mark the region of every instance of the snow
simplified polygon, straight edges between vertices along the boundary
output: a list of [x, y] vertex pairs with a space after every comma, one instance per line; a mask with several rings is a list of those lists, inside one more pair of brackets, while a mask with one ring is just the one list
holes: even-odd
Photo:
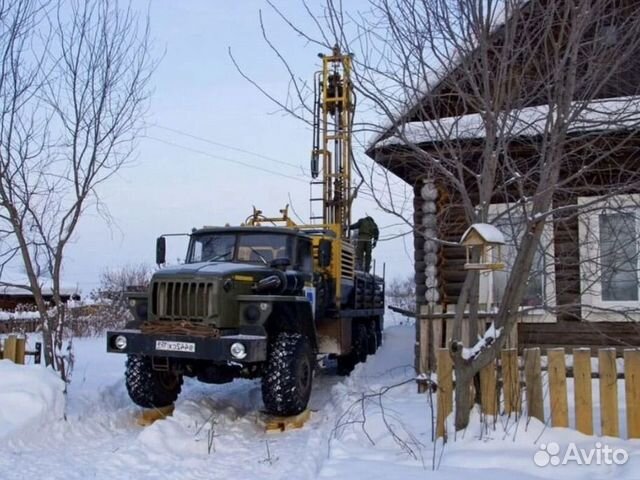
[[462, 357], [467, 360], [474, 358], [482, 351], [492, 344], [500, 336], [502, 332], [502, 328], [496, 329], [493, 321], [482, 337], [480, 337], [474, 346], [470, 348], [463, 348]]
[[[585, 133], [597, 131], [614, 131], [640, 127], [640, 97], [632, 96], [593, 101], [585, 106], [582, 102], [573, 102], [570, 111], [578, 113], [568, 128], [569, 133]], [[389, 145], [416, 144], [467, 139], [480, 139], [485, 137], [485, 123], [480, 112], [461, 116], [441, 118], [437, 120], [424, 122], [407, 122], [400, 127], [401, 135], [395, 135], [377, 142], [376, 147]], [[544, 134], [554, 116], [547, 105], [541, 105], [508, 112], [500, 112], [496, 123], [504, 136], [515, 137], [531, 137]]]
[[[302, 429], [267, 435], [258, 420], [262, 406], [259, 380], [245, 380], [217, 386], [186, 380], [173, 416], [144, 428], [135, 423], [140, 410], [129, 401], [123, 381], [124, 357], [105, 353], [104, 338], [75, 339], [76, 366], [67, 397], [66, 420], [61, 418], [60, 383], [45, 367], [16, 366], [0, 361], [0, 426], [31, 411], [31, 421], [19, 423], [0, 439], [0, 477], [4, 479], [41, 478], [70, 480], [127, 478], [144, 479], [170, 478], [191, 479], [245, 478], [294, 480], [339, 478], [396, 479], [458, 479], [472, 476], [474, 480], [615, 478], [619, 480], [638, 479], [637, 465], [640, 460], [640, 441], [586, 436], [569, 429], [552, 428], [537, 420], [483, 417], [474, 409], [469, 427], [455, 435], [451, 416], [447, 421], [448, 443], [432, 442], [432, 412], [436, 412], [435, 395], [417, 394], [413, 364], [415, 332], [411, 324], [388, 327], [382, 348], [346, 378], [333, 376], [331, 362], [317, 374], [311, 401], [312, 417]], [[597, 440], [628, 451], [631, 458], [625, 466], [580, 466], [536, 467], [532, 460], [541, 445], [553, 441], [563, 445], [573, 441], [581, 448], [592, 448]], [[15, 392], [13, 403], [2, 403], [2, 392]], [[45, 408], [34, 408], [37, 398]], [[569, 378], [569, 398], [574, 392]], [[627, 413], [621, 411], [621, 426]]]
[[[31, 295], [31, 291], [28, 289], [15, 286], [0, 286], [0, 294], [5, 295], [21, 296], [24, 295]], [[79, 293], [79, 288], [77, 287], [61, 285], [60, 290], [60, 294], [64, 296], [71, 296]], [[53, 291], [52, 283], [40, 283], [43, 295], [52, 295]], [[26, 279], [17, 283], [23, 285], [28, 285], [28, 281]], [[1, 282], [10, 282], [2, 278]]]
[[475, 223], [470, 226], [465, 232], [462, 237], [460, 242], [463, 243], [469, 234], [474, 230], [488, 243], [501, 244], [505, 244], [505, 238], [502, 232], [498, 228], [493, 225], [484, 223]]
[[56, 374], [51, 370], [35, 366], [24, 366], [16, 365], [8, 360], [0, 360], [0, 439], [8, 436], [17, 432], [28, 430], [37, 434], [39, 428], [58, 421], [63, 418], [65, 402], [64, 395], [64, 384]]
[[40, 314], [36, 311], [8, 311], [0, 310], [0, 321], [20, 320], [35, 319], [40, 319]]
[[[0, 276], [0, 294], [5, 295], [31, 295], [30, 290], [20, 287], [22, 285], [27, 286], [31, 285], [25, 273], [14, 267], [8, 266], [2, 272]], [[43, 277], [39, 277], [38, 282], [42, 289], [44, 295], [51, 295], [53, 290], [53, 286], [51, 278]], [[60, 290], [60, 294], [71, 296], [80, 292], [78, 286], [74, 286], [62, 283]]]

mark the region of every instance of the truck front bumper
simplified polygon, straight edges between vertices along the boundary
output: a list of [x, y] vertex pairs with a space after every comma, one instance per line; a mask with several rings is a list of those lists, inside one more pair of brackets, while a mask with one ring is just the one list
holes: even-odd
[[265, 336], [251, 335], [231, 335], [216, 337], [208, 337], [188, 335], [153, 334], [143, 333], [139, 330], [130, 329], [107, 332], [107, 351], [111, 353], [138, 354], [149, 356], [156, 356], [182, 358], [220, 362], [231, 362], [252, 363], [266, 360], [267, 352], [267, 340]]

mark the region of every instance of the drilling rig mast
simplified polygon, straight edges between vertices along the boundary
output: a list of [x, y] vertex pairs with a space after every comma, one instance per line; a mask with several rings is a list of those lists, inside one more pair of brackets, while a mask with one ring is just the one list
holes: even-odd
[[[338, 230], [340, 238], [347, 238], [351, 221], [352, 186], [351, 181], [351, 152], [352, 130], [355, 101], [351, 80], [352, 58], [350, 54], [343, 54], [337, 44], [330, 55], [318, 54], [322, 60], [322, 70], [315, 73], [314, 81], [315, 89], [313, 137], [313, 148], [311, 158], [311, 171], [313, 179], [317, 179], [321, 174], [321, 180], [311, 181], [312, 193], [314, 185], [322, 185], [322, 197], [311, 196], [311, 224], [321, 220], [323, 225], [331, 225]], [[322, 216], [313, 216], [313, 203], [322, 201]]]

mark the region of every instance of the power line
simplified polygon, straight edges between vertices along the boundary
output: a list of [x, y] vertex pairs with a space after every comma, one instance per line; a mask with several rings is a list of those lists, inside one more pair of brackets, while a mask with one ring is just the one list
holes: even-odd
[[[243, 161], [217, 155], [177, 143], [159, 138], [149, 135], [145, 135], [144, 137], [170, 146], [211, 158], [224, 161], [273, 175], [278, 176], [303, 183], [308, 184], [308, 181], [300, 178], [248, 163]], [[367, 200], [375, 203], [376, 200], [373, 194], [365, 191], [360, 191], [358, 195], [362, 196], [363, 200]], [[184, 132], [179, 132], [187, 136], [199, 139], [201, 138]], [[215, 145], [217, 143], [203, 138], [202, 140]], [[179, 131], [171, 128], [158, 126], [170, 131]], [[295, 166], [286, 162], [279, 162], [291, 166]], [[235, 149], [244, 153], [246, 152], [241, 149]], [[257, 157], [259, 154], [252, 153]]]
[[221, 156], [183, 145], [148, 135], [144, 135], [144, 137], [164, 144], [205, 156], [216, 159], [239, 165], [266, 173], [279, 176], [307, 184], [308, 182], [298, 177], [296, 177], [247, 163], [242, 161]]
[[[226, 144], [206, 138], [181, 130], [163, 125], [157, 124], [149, 124], [148, 126], [157, 128], [176, 133], [177, 134], [213, 145], [218, 146], [249, 155], [300, 170], [306, 174], [305, 170], [302, 166], [274, 158], [260, 153]], [[184, 148], [198, 153], [243, 165], [273, 174], [283, 176], [286, 178], [294, 178], [287, 175], [271, 170], [224, 157], [218, 157], [212, 154], [180, 145], [179, 148]], [[370, 200], [376, 201], [374, 196], [364, 191], [358, 192]], [[169, 144], [173, 144], [166, 140], [162, 140], [152, 136], [146, 137]], [[400, 203], [402, 200], [396, 199]], [[173, 145], [178, 147], [178, 144]]]
[[276, 163], [298, 169], [302, 169], [302, 166], [274, 158], [266, 155], [230, 145], [199, 136], [177, 129], [157, 124], [150, 124], [149, 126], [165, 130], [206, 143], [249, 155]]

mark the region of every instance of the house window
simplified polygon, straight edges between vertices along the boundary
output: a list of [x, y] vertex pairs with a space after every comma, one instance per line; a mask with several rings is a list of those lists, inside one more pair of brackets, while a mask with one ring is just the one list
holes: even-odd
[[634, 212], [599, 214], [599, 238], [601, 255], [601, 296], [603, 301], [638, 301], [638, 252], [637, 243], [636, 220]]
[[[506, 244], [501, 247], [501, 259], [505, 266], [505, 270], [501, 270], [481, 273], [480, 296], [480, 303], [486, 303], [488, 308], [497, 308], [503, 299], [507, 282], [527, 226], [525, 213], [520, 206], [501, 204], [491, 204], [489, 212], [489, 222], [498, 228], [504, 234]], [[555, 316], [548, 307], [555, 307], [555, 279], [553, 233], [552, 223], [548, 222], [544, 227], [542, 236], [538, 247], [535, 253], [521, 304], [523, 314], [522, 321], [541, 322], [555, 322]]]
[[628, 320], [630, 316], [640, 316], [640, 249], [638, 243], [640, 231], [640, 195], [624, 195], [601, 199], [591, 197], [579, 198], [578, 203], [581, 212], [579, 218], [580, 264], [580, 277], [582, 313], [583, 318], [594, 321]]
[[[508, 218], [500, 217], [495, 219], [493, 223], [505, 235], [505, 245], [501, 248], [505, 264], [505, 270], [495, 272], [493, 282], [493, 302], [499, 304], [502, 300], [507, 281], [517, 254], [518, 248], [526, 226], [525, 219], [521, 216], [512, 215]], [[545, 302], [545, 277], [547, 269], [545, 265], [545, 255], [540, 244], [535, 253], [525, 292], [520, 306], [529, 307], [544, 306]]]

